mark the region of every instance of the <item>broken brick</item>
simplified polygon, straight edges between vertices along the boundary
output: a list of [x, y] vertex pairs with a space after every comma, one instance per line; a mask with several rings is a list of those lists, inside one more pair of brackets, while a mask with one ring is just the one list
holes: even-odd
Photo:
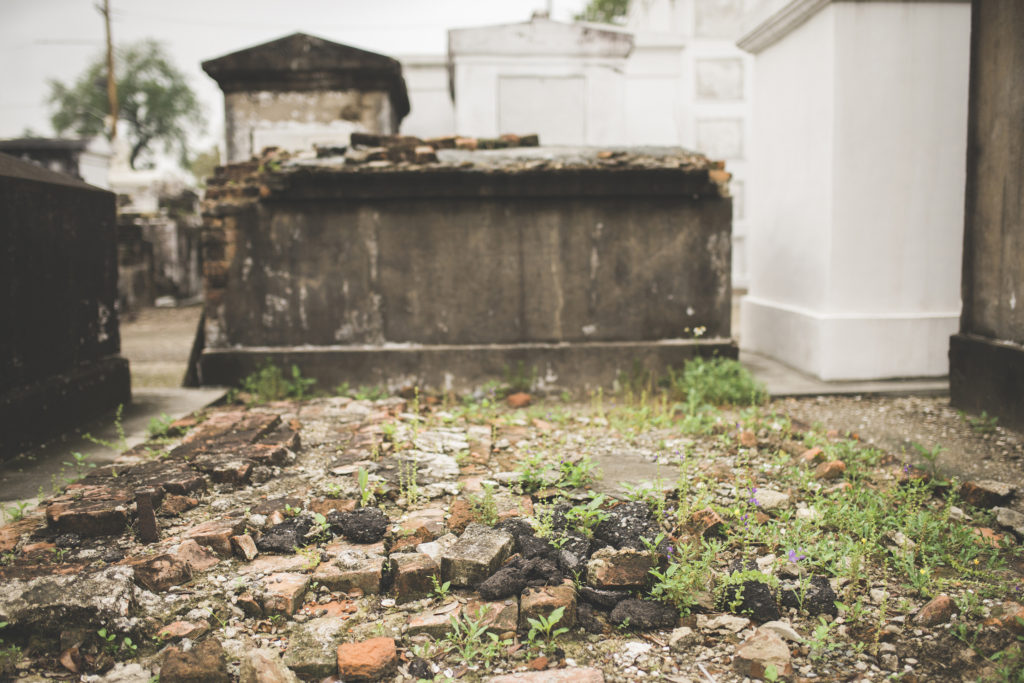
[[167, 553], [156, 557], [130, 562], [134, 569], [136, 582], [152, 592], [162, 592], [175, 585], [180, 585], [192, 579], [192, 569], [189, 563], [179, 557]]
[[440, 571], [438, 565], [430, 556], [419, 553], [399, 553], [390, 555], [390, 561], [394, 574], [394, 590], [399, 602], [406, 602], [422, 598], [432, 594], [435, 580], [439, 578]]
[[366, 641], [350, 643], [345, 643], [339, 646], [337, 652], [338, 674], [343, 680], [360, 681], [373, 681], [382, 679], [394, 672], [398, 664], [398, 657], [394, 638], [375, 638]]
[[309, 583], [309, 577], [303, 574], [287, 573], [271, 574], [263, 580], [262, 584], [264, 596], [262, 606], [265, 614], [282, 614], [292, 616], [301, 605]]
[[46, 516], [48, 527], [59, 533], [76, 533], [82, 536], [99, 536], [120, 534], [126, 527], [128, 520], [128, 506], [131, 502], [129, 494], [125, 491], [105, 486], [71, 484], [63, 494], [53, 499], [46, 507]]
[[209, 547], [221, 557], [230, 557], [232, 553], [231, 537], [240, 534], [244, 528], [245, 522], [241, 519], [233, 520], [218, 519], [205, 522], [193, 528], [184, 534], [185, 538], [193, 540], [199, 545]]

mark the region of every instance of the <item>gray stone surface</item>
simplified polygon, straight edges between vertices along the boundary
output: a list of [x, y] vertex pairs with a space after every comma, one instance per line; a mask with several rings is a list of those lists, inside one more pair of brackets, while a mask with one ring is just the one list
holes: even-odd
[[1010, 530], [1020, 539], [1024, 539], [1024, 514], [1008, 508], [999, 507], [992, 509], [996, 514], [996, 520], [999, 525], [1004, 528]]
[[293, 672], [284, 665], [278, 650], [266, 648], [248, 650], [242, 658], [239, 676], [239, 683], [298, 683], [299, 679]]
[[113, 566], [95, 573], [58, 576], [46, 576], [28, 580], [10, 579], [0, 583], [0, 621], [10, 622], [11, 628], [29, 628], [45, 632], [58, 632], [68, 625], [112, 628], [130, 617], [135, 595], [134, 570], [124, 566]]
[[474, 586], [494, 573], [511, 552], [514, 538], [506, 532], [490, 528], [480, 524], [470, 523], [457, 542], [443, 554], [441, 565], [443, 579], [451, 582], [453, 586]]
[[331, 617], [322, 617], [294, 626], [289, 635], [289, 646], [284, 655], [283, 662], [287, 667], [299, 675], [308, 678], [321, 678], [333, 675], [337, 670], [337, 647], [343, 640], [347, 629], [344, 620]]

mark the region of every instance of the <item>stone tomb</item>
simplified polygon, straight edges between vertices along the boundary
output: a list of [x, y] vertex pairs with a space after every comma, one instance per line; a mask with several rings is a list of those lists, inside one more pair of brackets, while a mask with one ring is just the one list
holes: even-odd
[[210, 183], [204, 210], [205, 348], [199, 362], [203, 384], [232, 384], [269, 359], [284, 365], [294, 364], [328, 388], [340, 383], [465, 389], [516, 370], [535, 377], [536, 386], [585, 388], [608, 384], [638, 368], [660, 371], [698, 354], [736, 355], [730, 336], [730, 202], [721, 165], [678, 149], [525, 148], [482, 151], [437, 149], [437, 162], [388, 161], [385, 148], [358, 156], [378, 159], [356, 165], [351, 159], [276, 157], [225, 167]]

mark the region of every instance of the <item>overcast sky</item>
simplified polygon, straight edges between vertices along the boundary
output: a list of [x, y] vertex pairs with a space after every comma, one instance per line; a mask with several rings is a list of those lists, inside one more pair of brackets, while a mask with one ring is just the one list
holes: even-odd
[[[174, 0], [168, 3], [151, 0], [111, 0], [114, 43], [154, 38], [164, 43], [206, 108], [209, 124], [204, 143], [208, 145], [222, 136], [223, 107], [220, 90], [201, 69], [199, 62], [299, 31], [396, 57], [413, 54], [444, 54], [447, 28], [526, 21], [534, 10], [547, 8], [548, 0]], [[18, 137], [28, 128], [41, 135], [53, 135], [46, 100], [48, 78], [72, 81], [104, 47], [103, 20], [94, 5], [102, 0], [0, 0], [0, 138]], [[568, 20], [585, 5], [587, 0], [551, 0], [554, 19]]]

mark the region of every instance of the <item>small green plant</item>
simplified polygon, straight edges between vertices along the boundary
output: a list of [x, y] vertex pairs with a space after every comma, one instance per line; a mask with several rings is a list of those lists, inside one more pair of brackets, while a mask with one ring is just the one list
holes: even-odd
[[340, 485], [335, 482], [329, 482], [324, 485], [324, 489], [325, 493], [328, 498], [336, 499], [341, 498], [342, 493], [342, 489]]
[[670, 391], [684, 397], [692, 412], [701, 405], [758, 405], [767, 401], [767, 393], [763, 385], [756, 381], [748, 370], [735, 360], [718, 357], [707, 359], [696, 357], [686, 362], [681, 376], [670, 371], [669, 376]]
[[528, 369], [523, 361], [518, 361], [515, 367], [507, 366], [504, 371], [504, 384], [507, 389], [508, 393], [525, 392], [531, 391], [537, 382], [538, 372], [537, 367], [533, 366]]
[[444, 601], [450, 592], [450, 581], [440, 582], [437, 575], [431, 575], [431, 580], [433, 584], [433, 594], [440, 600]]
[[470, 664], [481, 658], [487, 665], [500, 653], [500, 649], [504, 644], [497, 635], [488, 632], [484, 623], [487, 612], [485, 607], [480, 607], [474, 620], [464, 614], [460, 617], [452, 616], [450, 622], [451, 628], [446, 637], [449, 647], [449, 651], [455, 651], [463, 663]]
[[385, 387], [377, 386], [371, 386], [367, 385], [358, 387], [354, 392], [346, 392], [354, 398], [358, 400], [364, 400], [377, 401], [388, 397], [389, 393]]
[[252, 396], [252, 401], [256, 403], [262, 403], [290, 398], [295, 399], [302, 399], [310, 396], [312, 387], [316, 384], [315, 378], [303, 378], [297, 365], [291, 365], [290, 377], [286, 376], [280, 368], [267, 359], [264, 365], [242, 380], [240, 389]]
[[[668, 547], [669, 562], [664, 572], [656, 566], [649, 571], [655, 581], [650, 591], [653, 598], [666, 601], [674, 605], [683, 614], [688, 614], [693, 607], [699, 603], [701, 594], [708, 590], [707, 580], [711, 573], [711, 566], [722, 547], [720, 543], [713, 541], [703, 547], [702, 552], [690, 544], [683, 544], [677, 547]], [[656, 548], [661, 542], [660, 536], [651, 544]]]
[[398, 475], [400, 491], [401, 495], [405, 498], [409, 507], [415, 507], [420, 501], [421, 492], [418, 483], [418, 467], [416, 461], [404, 461], [399, 463], [399, 468]]
[[326, 518], [323, 514], [316, 512], [313, 513], [314, 527], [316, 534], [316, 538], [321, 541], [330, 540], [330, 526]]
[[819, 616], [819, 623], [815, 628], [807, 641], [810, 651], [809, 656], [812, 661], [818, 661], [829, 651], [837, 647], [837, 643], [832, 642], [830, 637], [832, 628], [834, 624], [828, 621], [824, 616]]
[[74, 473], [71, 479], [68, 480], [70, 483], [84, 477], [87, 470], [91, 469], [96, 467], [95, 463], [88, 462], [88, 456], [79, 452], [71, 452], [72, 460], [63, 462], [63, 464], [72, 467]]
[[575, 505], [566, 512], [566, 518], [571, 526], [588, 538], [592, 538], [595, 527], [608, 516], [602, 509], [606, 497], [600, 493], [585, 504]]
[[917, 442], [912, 442], [911, 445], [917, 452], [922, 459], [926, 461], [929, 473], [933, 477], [937, 477], [937, 460], [941, 452], [945, 450], [943, 446], [937, 444], [934, 448], [929, 449], [925, 446]]
[[375, 494], [374, 487], [369, 484], [369, 472], [364, 468], [359, 468], [357, 475], [357, 480], [360, 493], [360, 503], [361, 507], [368, 507], [371, 503], [375, 501]]
[[583, 456], [573, 460], [564, 458], [559, 462], [558, 478], [557, 486], [577, 488], [582, 488], [593, 482], [597, 475], [596, 467], [590, 457]]
[[30, 506], [28, 502], [16, 502], [10, 506], [3, 508], [2, 512], [5, 519], [12, 522], [19, 521], [24, 518], [26, 509]]
[[979, 416], [971, 416], [962, 411], [958, 411], [960, 418], [966, 422], [973, 432], [980, 434], [990, 434], [996, 431], [998, 424], [998, 416], [989, 416], [986, 411], [982, 411]]
[[115, 410], [114, 425], [117, 435], [117, 441], [111, 441], [98, 437], [94, 436], [90, 433], [83, 434], [83, 438], [95, 444], [118, 452], [122, 452], [128, 449], [127, 440], [122, 421], [124, 404], [119, 404]]
[[498, 513], [497, 506], [494, 495], [494, 486], [485, 482], [482, 486], [483, 490], [481, 494], [474, 494], [469, 496], [469, 503], [474, 516], [478, 520], [483, 524], [490, 526], [495, 525], [498, 521]]
[[519, 478], [519, 484], [524, 492], [531, 492], [536, 491], [544, 487], [547, 483], [547, 464], [544, 457], [541, 453], [531, 453], [521, 461], [518, 468]]
[[303, 567], [304, 570], [312, 570], [319, 566], [321, 559], [319, 548], [314, 545], [303, 548], [295, 548], [296, 553], [304, 557], [306, 561]]
[[550, 652], [554, 650], [557, 637], [569, 631], [567, 627], [556, 627], [561, 620], [564, 613], [565, 607], [558, 607], [546, 616], [540, 614], [536, 619], [528, 617], [527, 622], [530, 627], [527, 638], [530, 645], [545, 652]]
[[117, 637], [116, 633], [110, 632], [105, 628], [102, 628], [97, 631], [98, 636], [100, 637], [102, 648], [109, 654], [113, 656], [118, 653]]
[[283, 510], [284, 515], [289, 517], [293, 517], [298, 516], [302, 512], [302, 508], [290, 505], [289, 503], [285, 503]]
[[154, 417], [150, 419], [147, 428], [147, 433], [150, 439], [167, 436], [171, 426], [175, 419], [162, 412], [159, 417]]
[[[21, 649], [15, 645], [4, 645], [4, 640], [0, 637], [0, 677], [13, 675], [17, 664], [21, 658]], [[5, 621], [0, 621], [0, 632], [10, 624]]]

